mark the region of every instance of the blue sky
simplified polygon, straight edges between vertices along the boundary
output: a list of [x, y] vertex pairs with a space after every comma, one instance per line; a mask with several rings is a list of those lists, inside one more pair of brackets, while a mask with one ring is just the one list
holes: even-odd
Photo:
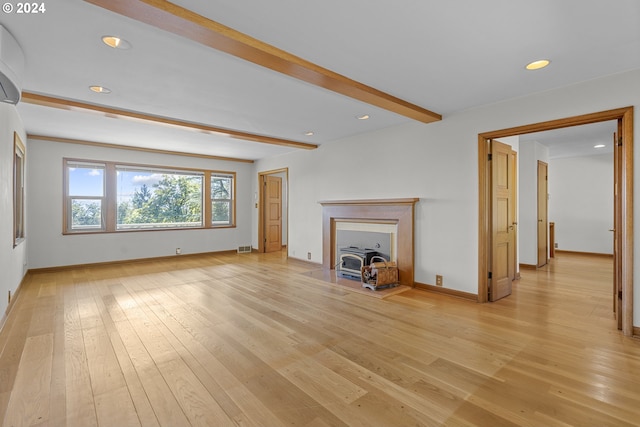
[[[105, 173], [104, 169], [87, 167], [74, 167], [69, 169], [69, 194], [72, 196], [89, 196], [102, 197], [104, 189], [104, 177]], [[146, 184], [153, 193], [153, 186], [159, 182], [162, 178], [163, 174], [149, 171], [120, 171], [117, 172], [117, 193], [120, 202], [129, 200], [133, 195], [135, 190]]]
[[102, 197], [104, 190], [104, 169], [98, 169], [75, 167], [77, 168], [69, 168], [69, 195], [76, 196], [93, 196]]
[[[75, 168], [69, 168], [69, 191], [70, 195], [81, 196], [91, 196], [102, 197], [104, 189], [104, 169], [81, 167]], [[145, 184], [152, 190], [154, 185], [162, 178], [162, 174], [139, 171], [117, 171], [117, 192], [122, 202], [122, 199], [128, 200], [134, 194], [135, 190]]]

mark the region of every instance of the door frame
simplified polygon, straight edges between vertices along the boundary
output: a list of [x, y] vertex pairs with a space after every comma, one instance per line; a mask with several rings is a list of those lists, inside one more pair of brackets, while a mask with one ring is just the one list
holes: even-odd
[[[286, 225], [285, 225], [287, 232], [287, 246], [288, 248], [289, 232], [289, 192], [288, 167], [260, 172], [258, 172], [258, 190], [256, 194], [257, 199], [256, 206], [258, 209], [258, 252], [265, 253], [266, 248], [264, 243], [265, 235], [264, 221], [265, 217], [266, 201], [263, 183], [267, 175], [274, 175], [284, 173], [285, 177], [284, 176], [285, 189], [283, 192], [284, 195], [286, 191], [286, 206], [282, 206], [283, 212], [286, 208], [287, 216]], [[286, 255], [288, 258], [288, 250]]]
[[633, 106], [621, 108], [593, 113], [488, 132], [478, 134], [478, 160], [479, 216], [478, 265], [478, 302], [483, 303], [488, 302], [491, 240], [490, 181], [488, 162], [488, 140], [537, 132], [614, 120], [618, 121], [622, 146], [619, 183], [620, 191], [618, 195], [622, 208], [620, 226], [614, 231], [622, 244], [619, 256], [621, 267], [622, 297], [622, 309], [620, 315], [622, 319], [622, 331], [625, 336], [633, 336], [633, 164]]

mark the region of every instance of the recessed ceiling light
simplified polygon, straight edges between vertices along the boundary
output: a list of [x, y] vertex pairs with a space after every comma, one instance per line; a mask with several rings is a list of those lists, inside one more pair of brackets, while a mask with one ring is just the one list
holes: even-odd
[[599, 145], [595, 145], [594, 148], [604, 148], [607, 146], [603, 144], [597, 144]]
[[366, 120], [370, 118], [370, 116], [366, 114], [361, 115], [357, 116], [357, 119], [360, 120]]
[[528, 70], [535, 70], [543, 68], [549, 65], [550, 61], [546, 59], [544, 59], [540, 60], [534, 61], [528, 64], [524, 67]]
[[314, 134], [314, 132], [312, 131], [308, 131], [304, 133], [304, 135], [309, 136], [313, 136]]
[[93, 92], [106, 94], [111, 93], [111, 90], [105, 87], [101, 86], [91, 86], [89, 87]]
[[131, 48], [131, 44], [127, 41], [121, 38], [114, 36], [103, 36], [102, 39], [103, 43], [104, 43], [108, 46], [115, 49], [129, 49]]

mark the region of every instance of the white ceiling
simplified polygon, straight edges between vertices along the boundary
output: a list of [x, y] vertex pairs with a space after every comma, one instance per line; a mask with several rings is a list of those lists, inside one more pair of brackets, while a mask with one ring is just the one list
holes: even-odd
[[[406, 0], [401, 4], [387, 0], [325, 0], [319, 3], [296, 0], [208, 0], [176, 0], [176, 4], [347, 77], [446, 117], [457, 111], [612, 74], [640, 68], [640, 2], [636, 0], [476, 0]], [[233, 130], [317, 144], [410, 121], [406, 117], [280, 74], [80, 0], [58, 0], [46, 3], [46, 13], [26, 15], [2, 13], [0, 22], [17, 40], [26, 55], [23, 91]], [[254, 160], [299, 149], [234, 139], [218, 134], [113, 118], [108, 115], [50, 108], [22, 102], [17, 107], [30, 134]], [[101, 43], [102, 35], [118, 35], [133, 44], [130, 50], [112, 50]], [[523, 68], [526, 62], [546, 57], [553, 61], [548, 68], [530, 73]], [[103, 85], [113, 90], [109, 95], [89, 92], [89, 85]], [[356, 115], [370, 114], [370, 120], [356, 120]], [[311, 129], [313, 136], [303, 135]]]
[[[613, 154], [613, 141], [614, 133], [617, 132], [617, 120], [598, 123], [559, 129], [549, 131], [532, 133], [520, 136], [519, 142], [524, 143], [534, 141], [549, 147], [549, 159], [568, 157], [588, 156], [592, 155]], [[600, 145], [604, 145], [604, 147], [595, 148]]]

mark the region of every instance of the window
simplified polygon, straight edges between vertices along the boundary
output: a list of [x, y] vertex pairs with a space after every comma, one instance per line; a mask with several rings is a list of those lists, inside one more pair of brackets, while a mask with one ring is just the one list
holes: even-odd
[[116, 192], [117, 204], [117, 222], [116, 226], [118, 230], [135, 229], [203, 227], [203, 173], [196, 173], [176, 172], [157, 169], [147, 169], [123, 166], [116, 166], [117, 182]]
[[68, 186], [66, 207], [67, 217], [67, 231], [105, 231], [104, 217], [105, 197], [105, 175], [106, 165], [100, 163], [78, 162], [67, 162], [66, 174]]
[[233, 176], [226, 174], [212, 174], [211, 179], [211, 201], [212, 225], [216, 226], [225, 225], [231, 225], [233, 222], [233, 186]]
[[25, 237], [25, 208], [24, 197], [25, 157], [25, 147], [17, 133], [14, 133], [14, 151], [13, 174], [13, 218], [14, 240], [13, 246], [16, 247]]
[[65, 233], [92, 232], [119, 232], [141, 230], [194, 229], [235, 226], [234, 173], [197, 170], [170, 169], [150, 166], [65, 159]]

